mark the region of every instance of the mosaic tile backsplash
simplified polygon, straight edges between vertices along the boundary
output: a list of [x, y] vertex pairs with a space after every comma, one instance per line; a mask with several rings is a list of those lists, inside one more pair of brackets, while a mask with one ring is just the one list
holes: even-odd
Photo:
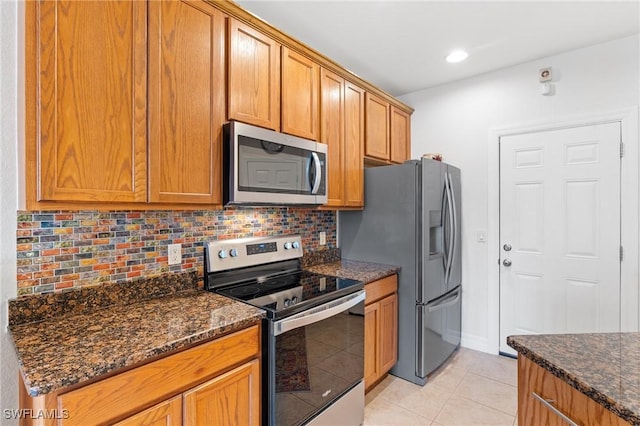
[[[305, 254], [336, 248], [336, 212], [289, 208], [229, 208], [215, 211], [146, 211], [103, 212], [95, 211], [60, 212], [18, 212], [17, 249], [17, 276], [18, 296], [46, 293], [74, 288], [98, 285], [109, 282], [122, 282], [156, 276], [169, 272], [185, 272], [196, 271], [199, 277], [203, 277], [203, 242], [216, 239], [228, 239], [285, 234], [301, 234]], [[182, 244], [182, 264], [168, 266], [167, 245], [175, 243]], [[326, 246], [319, 246], [319, 234], [326, 231]]]

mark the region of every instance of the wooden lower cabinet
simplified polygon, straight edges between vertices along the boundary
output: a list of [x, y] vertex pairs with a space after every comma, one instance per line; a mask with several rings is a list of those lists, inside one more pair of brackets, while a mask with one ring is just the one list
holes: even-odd
[[113, 424], [130, 426], [155, 425], [201, 425], [214, 424], [237, 425], [259, 425], [260, 418], [260, 326], [256, 325], [233, 333], [84, 386], [61, 390], [34, 398], [29, 397], [23, 389], [20, 395], [20, 407], [38, 412], [42, 410], [64, 414], [57, 419], [21, 419], [21, 425], [54, 426], [83, 426]]
[[193, 426], [211, 424], [214, 419], [216, 424], [232, 425], [260, 425], [260, 396], [259, 381], [260, 371], [259, 360], [256, 359], [184, 393], [184, 425]]
[[177, 396], [154, 406], [130, 417], [115, 424], [115, 426], [160, 426], [164, 425], [168, 426], [173, 425], [178, 425], [182, 424], [182, 396]]
[[[569, 423], [561, 417], [564, 416], [576, 424], [586, 426], [613, 425], [628, 425], [630, 424], [600, 404], [579, 391], [573, 388], [569, 384], [555, 376], [550, 372], [527, 358], [519, 354], [518, 359], [518, 426], [553, 425], [563, 426]], [[540, 399], [545, 400], [544, 404]]]
[[397, 275], [390, 276], [366, 285], [365, 316], [365, 342], [364, 371], [365, 391], [372, 389], [388, 372], [397, 362], [398, 316]]

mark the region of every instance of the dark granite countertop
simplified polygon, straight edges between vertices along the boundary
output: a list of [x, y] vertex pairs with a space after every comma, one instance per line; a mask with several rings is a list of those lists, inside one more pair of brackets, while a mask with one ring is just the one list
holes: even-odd
[[[216, 294], [193, 288], [155, 298], [98, 308], [92, 311], [50, 317], [34, 322], [24, 322], [10, 326], [10, 331], [16, 351], [19, 365], [29, 395], [37, 396], [121, 370], [259, 323], [264, 314], [262, 310]], [[35, 302], [28, 300], [33, 307]]]
[[607, 408], [625, 420], [635, 425], [640, 425], [640, 332], [623, 333], [573, 334], [543, 335], [511, 336], [507, 338], [507, 344], [518, 352], [520, 356], [526, 357], [547, 370], [576, 389]]
[[342, 259], [342, 260], [305, 267], [308, 271], [344, 278], [354, 279], [368, 283], [386, 277], [398, 272], [400, 268], [396, 266], [367, 262]]
[[[69, 292], [19, 298], [9, 302], [9, 329], [15, 347], [20, 368], [29, 396], [37, 396], [109, 374], [256, 324], [264, 317], [264, 311], [246, 304], [212, 293], [197, 289], [196, 277], [192, 274], [173, 274], [133, 283], [119, 283], [107, 284], [94, 288], [80, 289]], [[368, 283], [396, 273], [400, 269], [396, 266], [342, 259], [305, 267], [309, 271], [345, 278], [350, 278]], [[337, 252], [318, 260], [334, 260]]]

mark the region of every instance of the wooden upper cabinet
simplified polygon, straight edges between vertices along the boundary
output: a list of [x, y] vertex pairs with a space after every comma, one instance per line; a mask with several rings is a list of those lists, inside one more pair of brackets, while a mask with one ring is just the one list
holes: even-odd
[[321, 128], [320, 141], [328, 145], [327, 150], [327, 176], [328, 194], [327, 205], [334, 207], [343, 206], [345, 201], [345, 171], [344, 152], [345, 148], [344, 117], [344, 90], [345, 82], [343, 78], [323, 68], [321, 74]]
[[366, 117], [365, 156], [374, 158], [380, 160], [390, 161], [390, 142], [389, 119], [390, 104], [385, 100], [368, 92], [366, 94], [366, 108], [365, 106]]
[[149, 202], [222, 204], [222, 126], [225, 121], [225, 15], [204, 1], [150, 1], [149, 7]]
[[146, 202], [146, 181], [147, 167], [146, 148], [147, 44], [147, 2], [130, 1], [48, 2], [27, 2], [27, 36], [34, 34], [27, 41], [27, 114], [34, 127], [27, 130], [28, 175], [37, 201]]
[[396, 163], [402, 163], [411, 158], [410, 145], [410, 115], [394, 106], [391, 104], [390, 115], [390, 126], [391, 130], [390, 139], [391, 152], [390, 161]]
[[229, 21], [228, 44], [228, 75], [229, 79], [228, 94], [228, 118], [275, 130], [280, 130], [280, 44], [262, 33], [230, 17]]
[[357, 86], [345, 80], [340, 76], [325, 69], [321, 69], [321, 130], [320, 141], [328, 145], [328, 198], [327, 207], [363, 207], [364, 181], [363, 147], [364, 137], [364, 105], [365, 91]]
[[306, 57], [288, 48], [282, 46], [282, 71], [281, 128], [282, 132], [318, 141], [319, 131], [319, 116], [320, 66]]
[[364, 207], [364, 168], [363, 157], [365, 134], [365, 90], [347, 81], [346, 80], [344, 91], [344, 108], [345, 112], [344, 117], [345, 138], [344, 147], [344, 183], [345, 187], [344, 194], [344, 205], [347, 207]]

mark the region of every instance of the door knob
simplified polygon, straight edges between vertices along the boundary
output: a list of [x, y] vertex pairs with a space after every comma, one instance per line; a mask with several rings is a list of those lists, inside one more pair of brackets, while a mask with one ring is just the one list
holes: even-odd
[[504, 250], [507, 251], [511, 251], [512, 247], [512, 246], [508, 244], [504, 244], [503, 247]]
[[510, 259], [506, 259], [503, 261], [503, 265], [506, 267], [508, 267], [512, 265], [512, 263]]

